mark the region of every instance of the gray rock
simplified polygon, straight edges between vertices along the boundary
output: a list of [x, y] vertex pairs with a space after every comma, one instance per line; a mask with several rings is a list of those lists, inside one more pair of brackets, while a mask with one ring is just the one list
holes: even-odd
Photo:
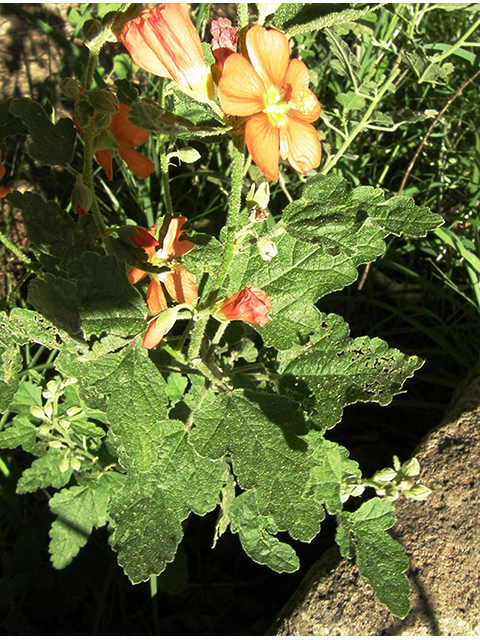
[[372, 590], [359, 575], [354, 562], [341, 559], [336, 547], [327, 551], [307, 574], [297, 591], [278, 616], [268, 635], [344, 636], [355, 635], [480, 635], [480, 390], [480, 378], [477, 371], [458, 392], [454, 403], [442, 424], [427, 436], [414, 453], [422, 466], [420, 481], [431, 489], [432, 493], [424, 503], [400, 498], [396, 503], [397, 521], [392, 534], [405, 548], [410, 560], [409, 578], [411, 589], [411, 610], [404, 620], [397, 619], [375, 600]]

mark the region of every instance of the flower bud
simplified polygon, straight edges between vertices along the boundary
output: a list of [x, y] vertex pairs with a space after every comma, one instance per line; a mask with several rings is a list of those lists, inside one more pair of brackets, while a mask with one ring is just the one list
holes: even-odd
[[112, 115], [117, 112], [119, 104], [117, 97], [109, 91], [105, 89], [97, 88], [88, 92], [88, 100], [95, 111], [99, 113]]
[[103, 130], [107, 129], [109, 127], [111, 120], [111, 116], [105, 113], [96, 113], [92, 120], [92, 129], [96, 131]]
[[262, 290], [255, 288], [245, 288], [223, 302], [214, 315], [218, 320], [222, 321], [241, 320], [261, 327], [271, 320], [267, 312], [271, 309], [271, 302], [269, 296]]
[[86, 41], [90, 42], [96, 38], [103, 30], [102, 24], [96, 19], [89, 19], [84, 23], [82, 31], [83, 36]]
[[60, 85], [62, 91], [67, 98], [75, 99], [78, 95], [80, 88], [78, 82], [72, 78], [64, 78]]
[[261, 258], [265, 261], [269, 261], [277, 255], [278, 250], [274, 242], [265, 237], [258, 237], [257, 240], [257, 247], [259, 251]]
[[90, 209], [93, 201], [93, 194], [91, 190], [85, 185], [84, 185], [80, 175], [77, 179], [76, 184], [72, 192], [71, 201], [74, 212], [78, 215], [83, 215], [87, 213]]
[[82, 129], [88, 126], [90, 119], [95, 113], [93, 108], [86, 99], [82, 96], [76, 103], [74, 109], [74, 113], [77, 125]]

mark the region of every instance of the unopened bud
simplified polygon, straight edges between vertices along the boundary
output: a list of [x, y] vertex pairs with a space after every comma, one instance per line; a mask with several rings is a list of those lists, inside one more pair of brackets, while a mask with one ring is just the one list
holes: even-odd
[[119, 102], [116, 95], [105, 89], [97, 88], [88, 92], [88, 100], [95, 111], [99, 113], [112, 115], [116, 113], [119, 105]]
[[59, 469], [61, 473], [66, 473], [68, 470], [70, 465], [69, 461], [67, 457], [64, 457], [59, 464]]
[[85, 185], [83, 183], [80, 176], [77, 180], [76, 184], [72, 192], [71, 201], [74, 212], [78, 215], [83, 215], [87, 213], [90, 209], [93, 201], [93, 194], [91, 190]]
[[94, 110], [92, 106], [84, 99], [81, 96], [77, 101], [74, 108], [74, 112], [77, 123], [80, 128], [83, 129], [89, 125], [90, 119], [94, 114]]
[[79, 92], [79, 83], [72, 78], [64, 78], [61, 84], [61, 89], [64, 94], [69, 98], [74, 99], [76, 98]]
[[81, 462], [78, 458], [74, 457], [70, 460], [70, 464], [72, 468], [72, 469], [78, 472], [80, 470], [81, 466]]
[[104, 113], [96, 113], [92, 120], [92, 129], [97, 131], [106, 129], [109, 127], [111, 120], [111, 115]]
[[258, 237], [257, 240], [257, 247], [259, 251], [261, 257], [264, 261], [268, 261], [277, 256], [278, 250], [274, 242], [269, 239], [265, 237]]
[[94, 19], [89, 19], [84, 23], [82, 31], [84, 39], [89, 42], [93, 40], [101, 33], [103, 29], [102, 24], [98, 20]]

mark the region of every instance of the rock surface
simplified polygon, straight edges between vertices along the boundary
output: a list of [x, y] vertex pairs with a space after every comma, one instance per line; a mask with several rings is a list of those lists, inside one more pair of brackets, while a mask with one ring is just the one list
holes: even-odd
[[480, 378], [478, 370], [459, 391], [444, 421], [425, 438], [414, 453], [422, 466], [420, 481], [431, 489], [432, 493], [424, 503], [401, 498], [396, 502], [397, 522], [391, 533], [405, 548], [410, 560], [409, 578], [411, 589], [411, 610], [404, 620], [397, 619], [375, 600], [372, 590], [359, 575], [353, 562], [342, 560], [336, 548], [327, 551], [311, 569], [294, 595], [281, 612], [267, 635], [314, 635], [318, 636], [379, 635], [480, 635]]

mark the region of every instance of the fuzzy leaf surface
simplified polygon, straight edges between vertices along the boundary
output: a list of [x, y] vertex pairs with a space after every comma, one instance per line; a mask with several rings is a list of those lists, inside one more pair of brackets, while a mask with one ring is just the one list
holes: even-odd
[[408, 559], [402, 546], [385, 532], [395, 524], [395, 510], [390, 502], [383, 501], [376, 497], [363, 504], [356, 512], [352, 513], [343, 512], [337, 519], [338, 526], [337, 533], [337, 539], [342, 555], [350, 558], [354, 556], [360, 573], [371, 585], [378, 600], [387, 607], [397, 617], [404, 618], [410, 609], [409, 596], [409, 584], [405, 574], [408, 567]]
[[51, 511], [58, 516], [50, 530], [51, 541], [49, 547], [53, 566], [58, 569], [67, 567], [86, 543], [94, 527], [100, 527], [105, 525], [109, 518], [108, 511], [111, 497], [119, 490], [123, 483], [123, 477], [115, 472], [107, 472], [100, 477], [97, 482], [82, 486], [75, 486], [64, 489], [53, 496], [49, 502]]
[[129, 284], [124, 265], [113, 256], [101, 256], [92, 252], [84, 252], [80, 259], [72, 261], [69, 266], [68, 279], [46, 274], [44, 278], [38, 278], [32, 282], [29, 288], [29, 301], [49, 320], [78, 339], [82, 339], [82, 330], [87, 337], [104, 333], [121, 337], [133, 336], [144, 330], [146, 309], [143, 299], [139, 292]]
[[[5, 411], [12, 400], [18, 388], [19, 382], [19, 375], [23, 366], [23, 359], [18, 347], [15, 343], [9, 345], [5, 345], [0, 342], [0, 412]], [[5, 337], [6, 341], [10, 342], [6, 336]]]
[[317, 402], [316, 409], [320, 415], [322, 428], [331, 428], [340, 420], [345, 406], [361, 401], [366, 402], [376, 402], [382, 405], [390, 403], [394, 394], [400, 391], [404, 382], [422, 365], [422, 361], [415, 356], [409, 357], [395, 349], [391, 349], [383, 340], [376, 338], [361, 337], [353, 339], [349, 336], [349, 327], [339, 316], [322, 314], [318, 329], [304, 346], [295, 346], [288, 350], [279, 353], [280, 371], [283, 375], [302, 379], [307, 383]]
[[290, 573], [299, 569], [299, 559], [291, 546], [278, 540], [272, 533], [276, 533], [276, 528], [272, 518], [264, 516], [258, 512], [254, 491], [246, 491], [235, 498], [229, 506], [228, 513], [232, 532], [238, 533], [242, 546], [247, 554], [257, 563], [266, 565], [271, 569], [279, 573], [285, 572]]
[[45, 455], [34, 460], [31, 466], [24, 471], [17, 484], [17, 493], [21, 494], [33, 492], [40, 488], [46, 488], [50, 487], [59, 488], [64, 487], [70, 480], [72, 473], [70, 466], [64, 473], [60, 469], [60, 463], [66, 454], [62, 450], [49, 449]]
[[[146, 472], [136, 471], [143, 464], [143, 454], [139, 463], [130, 451], [129, 457], [121, 455], [122, 464], [128, 469], [127, 481], [122, 491], [117, 494], [112, 509], [116, 525], [111, 540], [112, 547], [117, 551], [119, 562], [132, 582], [136, 583], [148, 580], [151, 574], [159, 575], [165, 568], [166, 564], [172, 561], [183, 535], [182, 521], [192, 512], [202, 516], [216, 507], [220, 500], [220, 494], [223, 484], [223, 465], [221, 461], [216, 462], [200, 457], [188, 442], [183, 423], [172, 420], [164, 420], [155, 424], [155, 436], [153, 440], [144, 440], [143, 447], [149, 446], [152, 464]], [[122, 431], [128, 427], [124, 423]]]
[[13, 98], [10, 107], [10, 112], [15, 116], [21, 119], [27, 128], [31, 139], [28, 149], [29, 155], [44, 164], [52, 166], [69, 164], [73, 158], [76, 133], [72, 120], [68, 118], [62, 118], [57, 123], [53, 124], [40, 104], [27, 98]]
[[387, 234], [404, 235], [415, 237], [423, 236], [429, 231], [442, 224], [442, 218], [424, 206], [417, 206], [411, 197], [403, 196], [385, 197], [383, 189], [366, 186], [362, 186], [352, 189], [346, 180], [338, 176], [332, 175], [326, 176], [318, 175], [307, 181], [301, 198], [286, 207], [283, 214], [283, 220], [289, 233], [306, 242], [320, 243], [326, 251], [345, 253], [362, 251], [369, 238], [383, 246], [383, 239]]
[[288, 530], [293, 537], [308, 542], [319, 532], [319, 523], [324, 517], [323, 506], [305, 492], [309, 482], [310, 467], [316, 463], [308, 459], [307, 450], [308, 446], [303, 437], [308, 431], [303, 415], [297, 404], [282, 396], [245, 390], [237, 390], [229, 394], [210, 395], [194, 415], [195, 426], [190, 435], [190, 441], [200, 455], [218, 460], [228, 453], [231, 457], [233, 469], [238, 485], [245, 490], [255, 490], [257, 511], [267, 518], [271, 518], [273, 532]]
[[[61, 209], [57, 203], [51, 200], [45, 201], [39, 194], [31, 192], [13, 192], [6, 197], [8, 201], [22, 212], [22, 218], [26, 227], [30, 241], [35, 248], [49, 255], [60, 259], [60, 266], [65, 267], [72, 259], [80, 257], [84, 251], [93, 251], [93, 246], [87, 235], [74, 221], [68, 213]], [[68, 245], [68, 251], [64, 250]]]

